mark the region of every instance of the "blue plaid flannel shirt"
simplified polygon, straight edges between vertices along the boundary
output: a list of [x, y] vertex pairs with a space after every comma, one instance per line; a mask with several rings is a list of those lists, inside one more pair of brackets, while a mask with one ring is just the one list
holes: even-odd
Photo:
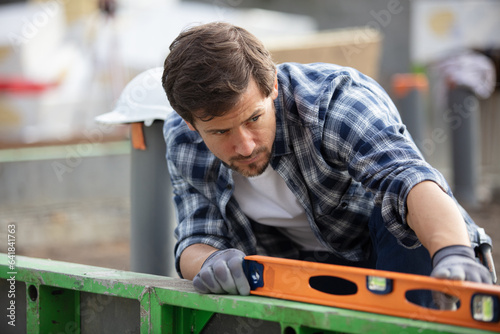
[[[406, 199], [411, 187], [425, 180], [433, 180], [445, 191], [451, 194], [449, 187], [441, 174], [425, 162], [401, 121], [396, 107], [383, 89], [373, 80], [353, 69], [330, 64], [317, 63], [307, 65], [287, 63], [278, 66], [278, 97], [275, 101], [277, 130], [270, 164], [282, 177], [304, 207], [311, 227], [318, 240], [335, 254], [351, 261], [367, 259], [370, 242], [367, 224], [374, 206], [380, 206], [386, 227], [405, 247], [413, 248], [421, 244], [406, 222]], [[180, 255], [185, 248], [196, 243], [208, 244], [218, 249], [238, 248], [248, 255], [255, 254], [292, 258], [296, 258], [299, 250], [275, 228], [259, 224], [246, 217], [232, 196], [233, 186], [232, 171], [211, 153], [196, 132], [190, 130], [175, 112], [165, 122], [164, 133], [167, 149], [167, 160], [172, 182], [178, 222], [175, 232], [177, 240], [175, 248], [177, 270]], [[474, 223], [462, 208], [471, 236], [475, 234]]]

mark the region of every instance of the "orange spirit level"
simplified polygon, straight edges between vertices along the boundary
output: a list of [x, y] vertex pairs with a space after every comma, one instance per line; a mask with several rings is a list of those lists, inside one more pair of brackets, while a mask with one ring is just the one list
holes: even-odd
[[[500, 287], [495, 285], [439, 279], [426, 276], [406, 274], [377, 270], [292, 260], [261, 256], [246, 256], [245, 261], [245, 269], [251, 285], [251, 294], [304, 302], [407, 318], [500, 332]], [[439, 310], [420, 306], [410, 301], [411, 292], [423, 290], [441, 292], [459, 299], [457, 310]], [[316, 283], [322, 280], [332, 285], [332, 289], [319, 288]], [[343, 285], [342, 291], [335, 291], [335, 285]]]

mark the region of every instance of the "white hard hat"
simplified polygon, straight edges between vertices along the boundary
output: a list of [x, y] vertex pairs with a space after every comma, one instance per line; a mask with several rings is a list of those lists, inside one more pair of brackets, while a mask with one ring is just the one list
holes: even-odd
[[163, 71], [163, 67], [157, 67], [145, 71], [139, 74], [128, 83], [122, 92], [117, 102], [113, 111], [95, 117], [96, 122], [108, 124], [118, 124], [140, 122], [144, 122], [146, 126], [150, 126], [154, 120], [165, 120], [167, 115], [173, 110], [169, 103], [161, 83], [161, 79]]

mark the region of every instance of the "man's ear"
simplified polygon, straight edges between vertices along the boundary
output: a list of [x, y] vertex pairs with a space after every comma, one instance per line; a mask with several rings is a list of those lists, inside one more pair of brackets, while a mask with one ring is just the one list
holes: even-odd
[[277, 73], [277, 69], [276, 71], [274, 83], [273, 90], [271, 94], [273, 100], [277, 98], [278, 96], [278, 86]]
[[189, 122], [185, 121], [185, 122], [190, 130], [193, 131], [197, 131], [195, 127]]

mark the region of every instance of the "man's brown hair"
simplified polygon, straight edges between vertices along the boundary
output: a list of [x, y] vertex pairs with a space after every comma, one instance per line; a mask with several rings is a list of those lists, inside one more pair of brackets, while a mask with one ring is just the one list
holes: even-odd
[[259, 89], [266, 97], [270, 95], [273, 89], [276, 69], [270, 54], [259, 39], [244, 29], [227, 23], [216, 22], [192, 27], [182, 32], [173, 42], [170, 46], [170, 52], [165, 60], [162, 81], [163, 86], [172, 107], [183, 119], [192, 124], [195, 118], [203, 120], [208, 120], [222, 115], [236, 105], [240, 96], [247, 88], [250, 78], [254, 79]]

